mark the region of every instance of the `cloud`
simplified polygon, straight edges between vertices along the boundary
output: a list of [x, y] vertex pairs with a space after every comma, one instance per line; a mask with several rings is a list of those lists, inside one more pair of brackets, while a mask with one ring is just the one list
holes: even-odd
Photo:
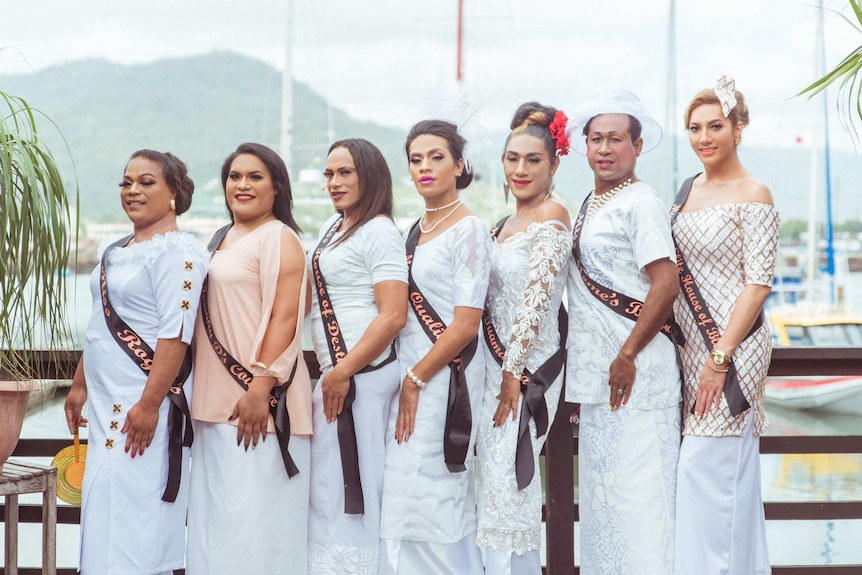
[[[617, 0], [599, 3], [574, 0], [474, 0], [465, 3], [463, 68], [465, 81], [474, 91], [488, 96], [487, 108], [492, 121], [505, 125], [519, 102], [536, 99], [566, 108], [597, 85], [612, 83], [636, 90], [654, 116], [665, 118], [667, 105], [667, 50], [670, 1]], [[457, 1], [451, 0], [433, 3], [399, 0], [293, 0], [293, 75], [357, 117], [403, 127], [413, 119], [419, 97], [437, 83], [455, 77]], [[97, 56], [121, 63], [145, 62], [168, 57], [204, 53], [216, 49], [237, 51], [282, 68], [285, 52], [283, 3], [278, 0], [251, 0], [241, 3], [218, 0], [197, 3], [151, 0], [145, 5], [122, 2], [48, 0], [37, 2], [5, 2], [0, 29], [0, 45], [17, 46], [26, 59], [8, 52], [0, 63], [0, 73], [27, 72], [28, 63], [37, 69], [68, 60]], [[791, 97], [816, 77], [814, 62], [814, 35], [817, 13], [808, 0], [726, 0], [720, 3], [677, 1], [677, 118], [689, 97], [699, 89], [711, 85], [719, 74], [731, 74], [749, 99], [752, 111], [749, 141], [780, 141], [817, 123], [819, 107]], [[827, 62], [832, 66], [859, 43], [859, 34], [838, 16], [826, 12]], [[827, 10], [846, 8], [846, 0], [826, 0]], [[836, 127], [837, 146], [849, 146], [849, 137]]]

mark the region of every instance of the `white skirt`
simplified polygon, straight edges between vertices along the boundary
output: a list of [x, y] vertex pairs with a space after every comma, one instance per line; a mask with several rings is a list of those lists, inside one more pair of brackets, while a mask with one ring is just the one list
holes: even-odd
[[290, 436], [289, 451], [301, 473], [290, 479], [285, 470], [275, 434], [271, 434], [254, 449], [237, 446], [237, 428], [231, 425], [195, 421], [189, 506], [187, 562], [186, 574], [191, 575], [266, 575], [307, 572], [307, 521], [310, 468], [310, 441], [308, 436]]
[[481, 575], [485, 574], [480, 551], [475, 542], [475, 533], [471, 533], [458, 541], [445, 544], [421, 541], [399, 540], [384, 540], [381, 551], [380, 575]]
[[[185, 526], [189, 493], [189, 448], [183, 448], [181, 484], [176, 500], [173, 504], [161, 500], [167, 482], [168, 462], [167, 418], [169, 405], [166, 400], [160, 409], [160, 420], [150, 447], [134, 458], [124, 451], [126, 436], [120, 432], [126, 413], [111, 414], [110, 405], [100, 410], [104, 418], [116, 417], [117, 427], [110, 437], [106, 435], [107, 420], [101, 426], [96, 406], [91, 405], [89, 442], [84, 481], [82, 488], [80, 571], [87, 575], [154, 575], [179, 569], [183, 564], [185, 541]], [[98, 405], [111, 398], [99, 397], [91, 390], [92, 404]], [[135, 403], [129, 398], [122, 405], [130, 407]], [[114, 442], [112, 448], [105, 447], [107, 438]]]
[[[675, 485], [679, 451], [680, 407], [651, 410], [634, 410], [625, 405], [613, 413], [607, 403], [597, 404], [581, 404], [579, 436], [580, 551], [582, 575], [668, 575], [673, 573]], [[686, 575], [701, 574], [698, 569]]]
[[324, 416], [321, 384], [329, 370], [322, 375], [312, 397], [314, 434], [311, 443], [311, 482], [308, 535], [309, 549], [309, 573], [313, 575], [377, 575], [379, 567], [380, 544], [379, 531], [385, 457], [385, 436], [390, 406], [400, 386], [400, 370], [398, 362], [393, 362], [375, 371], [354, 376], [357, 389], [353, 410], [365, 511], [363, 515], [344, 514], [344, 484], [336, 422], [327, 423]]
[[[503, 425], [497, 428], [493, 427], [493, 418], [499, 402], [496, 398], [500, 391], [501, 370], [486, 349], [486, 363], [487, 373], [477, 441], [478, 477], [477, 501], [478, 515], [477, 543], [487, 554], [492, 550], [503, 552], [512, 557], [523, 556], [540, 549], [543, 495], [540, 465], [540, 453], [547, 438], [547, 433], [537, 440], [535, 421], [529, 421], [529, 432], [532, 446], [534, 475], [531, 483], [522, 490], [518, 490], [515, 465], [523, 395], [519, 395], [517, 410], [518, 420], [513, 421], [509, 415]], [[545, 394], [549, 425], [553, 422], [557, 410], [563, 378], [561, 373]], [[540, 570], [540, 563], [536, 552], [534, 568]]]
[[748, 575], [766, 575], [771, 571], [767, 550], [764, 513], [761, 492], [759, 437], [752, 435], [754, 413], [750, 409], [745, 419], [745, 430], [742, 436], [717, 437], [685, 436], [682, 443], [678, 472], [676, 546], [675, 572], [679, 575], [699, 574], [704, 575], [735, 574]]

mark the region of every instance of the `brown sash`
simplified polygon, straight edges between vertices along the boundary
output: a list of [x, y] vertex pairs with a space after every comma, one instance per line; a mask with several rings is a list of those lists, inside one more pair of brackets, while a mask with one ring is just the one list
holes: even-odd
[[[575, 224], [573, 250], [574, 261], [589, 292], [603, 304], [616, 313], [631, 320], [636, 322], [644, 303], [616, 291], [610, 289], [590, 278], [587, 274], [581, 260], [580, 245], [580, 240], [588, 204], [589, 195], [582, 205]], [[671, 311], [660, 332], [664, 335], [673, 343], [681, 347], [685, 347], [685, 338]]]
[[[187, 348], [180, 368], [167, 396], [170, 401], [168, 420], [168, 471], [166, 487], [161, 499], [166, 502], [175, 502], [180, 485], [182, 466], [182, 447], [190, 447], [194, 441], [189, 408], [183, 386], [191, 371], [192, 361], [190, 349]], [[131, 234], [115, 242], [106, 248], [100, 261], [100, 286], [103, 311], [108, 329], [119, 346], [147, 376], [150, 372], [155, 352], [117, 313], [109, 299], [106, 275], [106, 259], [109, 251], [116, 247], [125, 245], [133, 238]]]
[[[680, 286], [682, 293], [702, 336], [708, 350], [712, 350], [721, 336], [719, 329], [699, 288], [690, 269], [684, 259], [675, 237], [674, 238]], [[745, 397], [738, 379], [738, 375], [735, 365], [732, 361], [725, 376], [724, 393], [732, 416], [737, 416], [750, 408], [750, 404]], [[681, 186], [670, 213], [671, 225], [672, 225], [688, 197], [697, 174], [685, 180]], [[750, 330], [743, 340], [747, 339], [763, 325], [764, 317], [761, 311]]]
[[[355, 379], [351, 375], [348, 393], [344, 400], [342, 412], [337, 416], [338, 436], [344, 484], [344, 514], [364, 514], [364, 497], [362, 491], [358, 452], [352, 408], [356, 395]], [[311, 260], [319, 309], [324, 326], [324, 331], [328, 335], [327, 344], [333, 367], [346, 356], [348, 352], [328, 291], [325, 280], [320, 269], [319, 259], [323, 251], [329, 244], [343, 222], [343, 216], [340, 216], [322, 238], [314, 252]], [[390, 347], [390, 355], [378, 365], [368, 365], [357, 373], [367, 373], [380, 368], [396, 360], [394, 344]]]
[[[444, 460], [450, 473], [462, 472], [466, 470], [465, 462], [468, 450], [472, 427], [472, 414], [465, 372], [477, 349], [478, 336], [471, 340], [449, 364], [450, 373], [448, 399], [443, 441]], [[424, 297], [413, 279], [412, 270], [412, 263], [419, 236], [419, 219], [409, 230], [406, 246], [408, 269], [408, 284], [410, 304], [424, 331], [434, 344], [447, 327], [430, 303]]]
[[[543, 396], [562, 371], [565, 361], [568, 330], [568, 314], [561, 304], [558, 313], [560, 342], [558, 350], [550, 357], [534, 372], [524, 369], [521, 379], [520, 391], [523, 396], [519, 425], [515, 464], [517, 486], [519, 490], [526, 488], [532, 481], [534, 474], [534, 460], [529, 428], [529, 421], [532, 416], [536, 424], [537, 440], [547, 432], [549, 426], [547, 406]], [[483, 312], [483, 329], [486, 343], [498, 365], [503, 366], [506, 348], [500, 339], [492, 321], [490, 309], [486, 306]], [[498, 222], [491, 231], [491, 235], [496, 238], [509, 216]]]
[[[284, 466], [290, 479], [300, 473], [289, 452], [288, 447], [290, 435], [290, 422], [286, 401], [287, 391], [293, 380], [298, 364], [298, 358], [293, 367], [287, 380], [284, 384], [273, 387], [268, 398], [270, 414], [273, 418], [277, 438]], [[233, 379], [243, 390], [247, 391], [254, 376], [240, 362], [235, 359], [219, 341], [215, 334], [208, 307], [208, 276], [203, 283], [200, 303], [201, 315], [209, 341], [214, 352]], [[216, 251], [232, 225], [229, 224], [218, 230], [208, 244], [208, 249], [212, 254]]]

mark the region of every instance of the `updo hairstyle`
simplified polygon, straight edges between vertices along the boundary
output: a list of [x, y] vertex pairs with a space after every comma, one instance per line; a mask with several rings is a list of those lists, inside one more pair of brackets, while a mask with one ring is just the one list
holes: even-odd
[[556, 144], [550, 133], [549, 127], [553, 120], [558, 110], [549, 106], [545, 106], [537, 102], [528, 102], [520, 106], [516, 111], [510, 125], [511, 132], [506, 140], [505, 147], [508, 147], [509, 142], [513, 136], [523, 134], [533, 136], [541, 140], [544, 144], [552, 163], [556, 155]]
[[[721, 102], [713, 89], [703, 89], [696, 94], [687, 107], [685, 113], [685, 124], [687, 127], [693, 110], [700, 106], [704, 105], [715, 104], [720, 106]], [[749, 123], [749, 112], [742, 92], [736, 90], [735, 94], [737, 102], [727, 117], [734, 127], [740, 122], [746, 127]]]
[[130, 157], [129, 161], [140, 157], [155, 162], [160, 166], [167, 185], [174, 193], [175, 209], [176, 215], [180, 215], [189, 209], [194, 191], [194, 182], [188, 175], [188, 171], [185, 163], [169, 152], [164, 153], [148, 149], [142, 149], [134, 152]]
[[[405, 150], [409, 160], [410, 146], [415, 139], [422, 135], [438, 136], [446, 140], [448, 149], [455, 162], [459, 160], [464, 160], [463, 154], [467, 142], [458, 132], [457, 126], [453, 123], [443, 120], [425, 120], [417, 123], [410, 130], [406, 139]], [[469, 186], [473, 179], [473, 173], [465, 161], [461, 176], [456, 177], [456, 189], [461, 190]]]

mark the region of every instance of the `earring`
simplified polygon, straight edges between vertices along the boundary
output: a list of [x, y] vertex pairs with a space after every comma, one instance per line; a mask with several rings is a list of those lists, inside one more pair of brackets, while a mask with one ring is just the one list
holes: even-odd
[[510, 192], [510, 188], [507, 182], [503, 184], [503, 191], [504, 195], [505, 203], [508, 204], [508, 201]]
[[174, 198], [171, 198], [170, 201], [170, 208], [172, 211], [176, 211], [176, 203]]
[[741, 136], [737, 136], [735, 140], [735, 145], [738, 146], [741, 144]]
[[546, 200], [550, 198], [553, 194], [555, 190], [555, 183], [552, 177], [550, 186], [548, 191], [544, 199]]

